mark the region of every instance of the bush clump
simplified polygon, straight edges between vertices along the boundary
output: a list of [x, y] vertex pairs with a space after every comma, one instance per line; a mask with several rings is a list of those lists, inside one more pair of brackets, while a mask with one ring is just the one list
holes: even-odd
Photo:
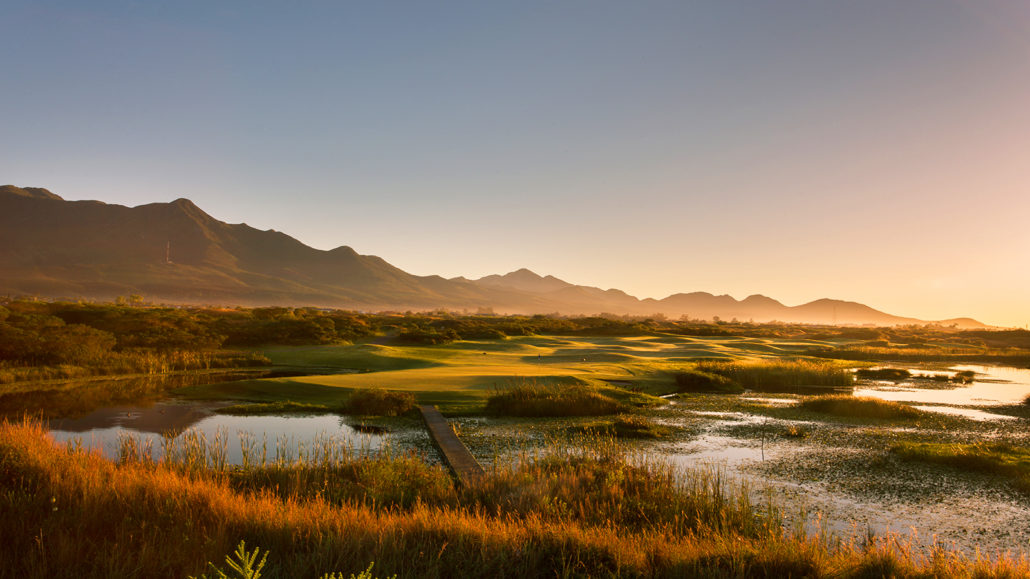
[[826, 395], [805, 400], [800, 403], [800, 408], [816, 412], [840, 416], [868, 418], [897, 419], [905, 419], [916, 418], [924, 414], [923, 412], [904, 404], [870, 397], [856, 397], [848, 395]]
[[697, 370], [684, 370], [675, 375], [676, 384], [679, 392], [719, 392], [734, 393], [743, 391], [743, 387], [738, 383], [730, 378], [719, 374]]
[[493, 395], [487, 400], [486, 409], [489, 413], [506, 416], [536, 417], [595, 416], [617, 414], [627, 410], [626, 405], [584, 384], [542, 384], [534, 382], [524, 382], [500, 391]]
[[413, 394], [406, 392], [390, 391], [380, 388], [366, 388], [368, 389], [355, 390], [344, 405], [343, 410], [350, 414], [374, 416], [398, 416], [406, 413], [414, 408], [416, 401]]
[[911, 373], [907, 370], [903, 369], [889, 368], [877, 368], [875, 369], [858, 369], [855, 373], [857, 377], [863, 379], [882, 380], [899, 381], [907, 379], [911, 377]]

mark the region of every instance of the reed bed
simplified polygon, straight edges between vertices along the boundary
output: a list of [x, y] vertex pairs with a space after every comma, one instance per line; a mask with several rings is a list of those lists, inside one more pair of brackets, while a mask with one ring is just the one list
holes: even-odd
[[697, 363], [696, 371], [723, 376], [748, 389], [763, 391], [792, 391], [808, 386], [835, 387], [851, 387], [854, 382], [854, 376], [848, 368], [838, 362], [817, 360], [793, 359], [777, 359], [771, 360], [737, 361], [704, 360]]
[[499, 389], [487, 399], [486, 411], [492, 414], [506, 416], [533, 417], [593, 416], [619, 414], [629, 409], [626, 405], [586, 384], [543, 383], [532, 381], [522, 381], [503, 389]]
[[847, 417], [890, 419], [912, 419], [924, 416], [925, 412], [899, 402], [887, 401], [870, 397], [857, 397], [849, 395], [824, 395], [802, 401], [798, 406], [803, 409], [821, 413]]
[[381, 502], [375, 489], [349, 497], [320, 492], [316, 474], [284, 490], [284, 478], [304, 471], [325, 475], [353, 463], [300, 462], [274, 467], [283, 477], [273, 477], [260, 468], [186, 469], [164, 461], [126, 459], [118, 464], [77, 447], [54, 445], [39, 423], [0, 424], [0, 545], [0, 577], [184, 577], [209, 571], [208, 562], [220, 562], [242, 542], [268, 553], [263, 577], [318, 577], [328, 573], [361, 573], [374, 562], [375, 575], [407, 577], [904, 577], [1020, 577], [1030, 575], [1028, 560], [1011, 556], [969, 558], [941, 548], [927, 554], [891, 537], [855, 544], [840, 544], [823, 537], [806, 537], [784, 528], [776, 512], [752, 505], [741, 491], [712, 473], [677, 473], [659, 463], [625, 456], [612, 443], [601, 441], [586, 447], [551, 448], [547, 456], [489, 473], [482, 486], [457, 489], [441, 469], [401, 457], [380, 457], [381, 465], [353, 471], [355, 494], [369, 481], [383, 479], [385, 468], [399, 481], [421, 472], [434, 485], [411, 485], [412, 501]]

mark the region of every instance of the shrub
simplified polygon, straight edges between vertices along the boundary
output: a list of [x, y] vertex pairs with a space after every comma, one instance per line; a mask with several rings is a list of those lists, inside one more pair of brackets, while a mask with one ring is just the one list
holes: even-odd
[[413, 394], [406, 392], [389, 391], [379, 388], [367, 388], [369, 389], [356, 390], [352, 393], [343, 408], [345, 412], [359, 415], [398, 416], [407, 412], [414, 408], [416, 400]]
[[858, 369], [855, 373], [858, 378], [866, 379], [899, 381], [907, 379], [911, 377], [911, 373], [907, 370], [903, 369], [887, 368], [879, 368], [875, 369]]

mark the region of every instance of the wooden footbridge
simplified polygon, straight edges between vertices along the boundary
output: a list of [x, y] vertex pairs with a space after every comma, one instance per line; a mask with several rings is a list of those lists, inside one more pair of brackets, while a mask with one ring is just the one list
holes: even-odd
[[473, 484], [485, 475], [485, 471], [472, 455], [467, 448], [457, 437], [453, 429], [435, 406], [431, 405], [424, 405], [419, 407], [420, 411], [434, 443], [440, 451], [445, 463], [450, 469], [460, 484], [467, 486]]

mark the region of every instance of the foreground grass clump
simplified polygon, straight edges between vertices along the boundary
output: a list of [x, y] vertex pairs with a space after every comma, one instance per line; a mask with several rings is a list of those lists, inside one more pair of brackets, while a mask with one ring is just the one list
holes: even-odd
[[617, 414], [628, 410], [626, 405], [584, 384], [540, 383], [525, 381], [499, 391], [487, 399], [486, 409], [488, 413], [504, 416], [538, 417], [583, 416], [595, 416]]
[[398, 416], [406, 413], [415, 407], [416, 400], [414, 394], [407, 392], [390, 391], [379, 388], [369, 388], [353, 391], [342, 409], [351, 414], [373, 416]]
[[318, 414], [330, 412], [329, 407], [324, 405], [286, 401], [276, 401], [278, 402], [243, 404], [238, 404], [217, 409], [216, 413], [234, 415], [270, 415], [293, 414]]
[[891, 401], [886, 401], [870, 397], [856, 397], [849, 395], [826, 395], [800, 401], [799, 407], [810, 411], [846, 417], [890, 419], [910, 419], [922, 416], [923, 412], [907, 405]]
[[699, 362], [696, 367], [698, 371], [722, 376], [735, 382], [748, 389], [770, 392], [793, 392], [800, 391], [807, 386], [836, 387], [847, 387], [854, 384], [854, 375], [844, 366], [832, 361], [776, 359], [777, 360], [735, 361], [707, 360]]
[[744, 388], [734, 380], [721, 374], [690, 369], [675, 373], [675, 381], [679, 392], [713, 392], [736, 393], [742, 392]]
[[[516, 463], [491, 473], [477, 486], [461, 490], [448, 483], [405, 503], [323, 498], [317, 489], [326, 479], [312, 475], [290, 493], [273, 488], [281, 479], [242, 487], [228, 475], [233, 469], [184, 471], [173, 465], [143, 461], [114, 464], [98, 455], [53, 444], [39, 424], [0, 425], [0, 545], [0, 576], [27, 579], [47, 577], [181, 577], [203, 573], [242, 543], [261, 549], [264, 578], [340, 576], [363, 573], [374, 560], [376, 575], [408, 577], [802, 577], [950, 577], [1027, 576], [1030, 566], [1026, 558], [970, 559], [948, 550], [926, 555], [890, 539], [859, 547], [797, 536], [785, 531], [775, 512], [759, 509], [711, 471], [679, 473], [660, 464], [630, 460], [602, 443], [586, 450], [554, 448], [545, 460]], [[295, 464], [294, 468], [319, 473], [319, 464]]]
[[1019, 490], [1030, 493], [1030, 449], [1005, 443], [954, 444], [903, 442], [892, 447], [891, 451], [903, 459], [941, 464], [970, 472], [997, 474], [1011, 480]]

